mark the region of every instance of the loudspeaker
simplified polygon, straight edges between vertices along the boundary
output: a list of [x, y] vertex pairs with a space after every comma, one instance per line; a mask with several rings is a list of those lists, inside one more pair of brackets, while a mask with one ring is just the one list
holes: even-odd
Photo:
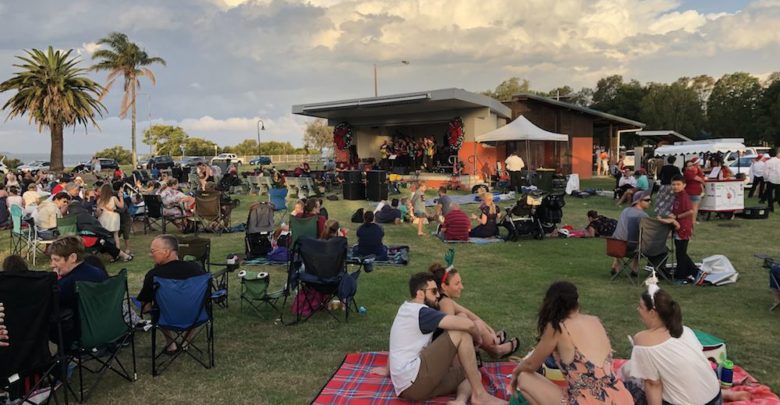
[[360, 171], [344, 171], [343, 174], [345, 181], [346, 184], [350, 184], [361, 183], [363, 182], [362, 172]]
[[388, 199], [388, 188], [386, 184], [377, 184], [375, 185], [369, 185], [366, 191], [367, 199], [370, 201], [380, 201]]
[[345, 183], [343, 186], [343, 200], [365, 200], [366, 194], [365, 184], [361, 183]]
[[368, 185], [379, 183], [386, 183], [387, 179], [387, 172], [382, 170], [372, 170], [367, 172], [366, 173], [366, 179]]

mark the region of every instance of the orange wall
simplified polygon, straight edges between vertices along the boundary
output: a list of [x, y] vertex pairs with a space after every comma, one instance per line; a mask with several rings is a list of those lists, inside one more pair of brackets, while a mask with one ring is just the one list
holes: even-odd
[[497, 148], [486, 147], [479, 143], [475, 142], [468, 142], [464, 141], [457, 158], [464, 164], [463, 174], [470, 175], [474, 173], [475, 151], [476, 149], [476, 175], [481, 178], [485, 172], [488, 176], [496, 174]]
[[590, 179], [593, 173], [592, 162], [593, 138], [589, 137], [571, 137], [572, 167], [572, 173], [576, 173], [579, 174], [580, 179]]

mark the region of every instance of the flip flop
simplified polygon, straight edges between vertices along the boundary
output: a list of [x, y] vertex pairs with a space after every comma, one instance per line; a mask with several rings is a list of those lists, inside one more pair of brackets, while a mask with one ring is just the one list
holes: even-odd
[[499, 344], [503, 344], [506, 343], [507, 335], [506, 331], [505, 330], [501, 330], [497, 332], [496, 331], [496, 336], [499, 340]]
[[519, 348], [519, 338], [515, 337], [508, 341], [511, 343], [512, 350], [499, 358], [504, 359], [516, 353]]

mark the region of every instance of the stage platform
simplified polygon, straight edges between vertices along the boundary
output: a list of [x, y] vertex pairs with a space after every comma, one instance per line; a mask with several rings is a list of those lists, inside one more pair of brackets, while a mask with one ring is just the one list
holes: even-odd
[[[417, 182], [423, 182], [430, 188], [437, 188], [441, 186], [446, 186], [450, 184], [453, 177], [451, 174], [434, 173], [421, 172], [420, 174], [397, 175], [395, 176], [400, 176], [402, 182], [412, 183]], [[471, 187], [478, 184], [484, 184], [484, 182], [480, 176], [464, 175], [460, 175], [459, 178], [461, 184], [465, 187], [464, 190], [471, 190]]]

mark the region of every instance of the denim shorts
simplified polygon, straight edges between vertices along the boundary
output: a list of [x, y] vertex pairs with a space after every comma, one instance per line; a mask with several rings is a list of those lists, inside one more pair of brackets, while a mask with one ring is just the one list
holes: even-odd
[[689, 195], [689, 197], [690, 201], [695, 203], [696, 202], [700, 202], [702, 198], [700, 195]]

